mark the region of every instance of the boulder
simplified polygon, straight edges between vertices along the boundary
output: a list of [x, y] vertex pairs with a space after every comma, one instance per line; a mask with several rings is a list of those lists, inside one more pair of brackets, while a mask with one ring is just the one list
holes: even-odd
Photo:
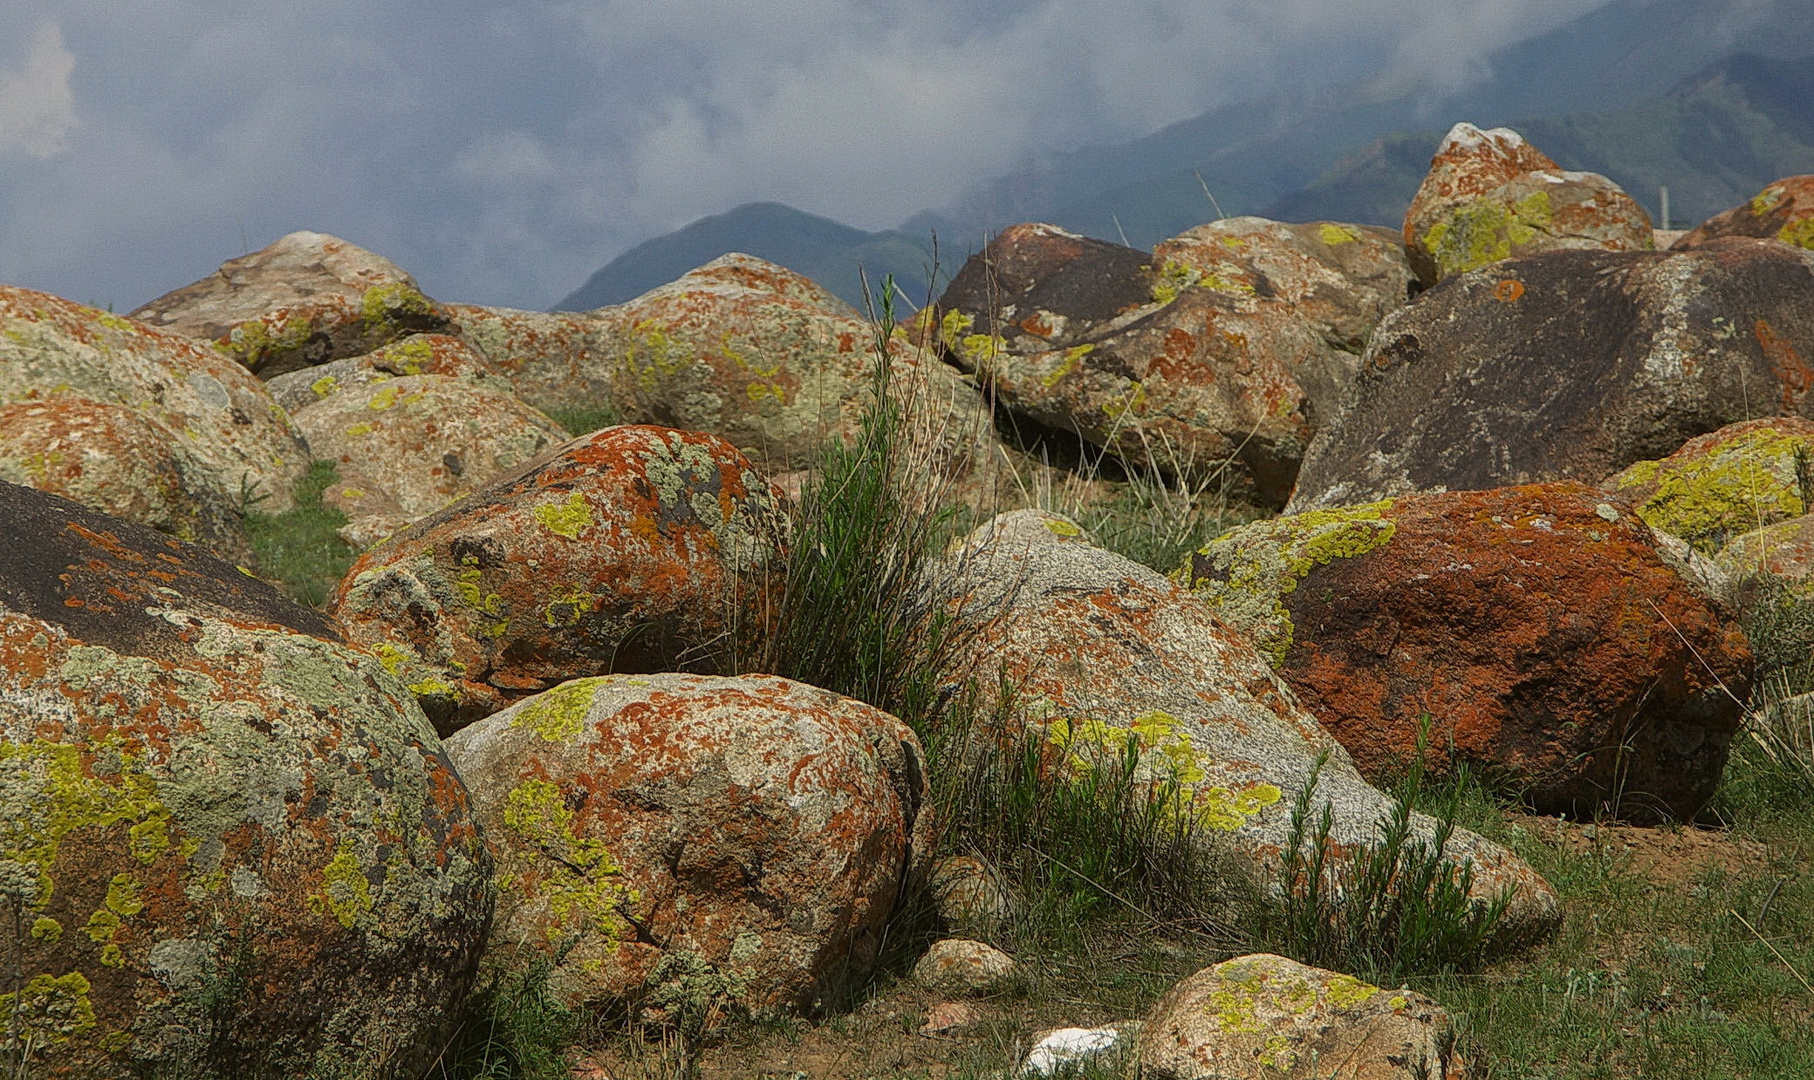
[[1414, 196], [1404, 219], [1403, 239], [1418, 277], [1427, 285], [1506, 259], [1549, 250], [1582, 248], [1603, 251], [1649, 250], [1653, 247], [1652, 224], [1642, 208], [1609, 179], [1597, 174], [1564, 170], [1510, 129], [1483, 130], [1462, 122], [1451, 129], [1433, 156], [1430, 171]]
[[578, 406], [606, 407], [612, 399], [611, 378], [619, 341], [604, 321], [590, 313], [538, 312], [453, 303], [444, 307], [453, 321], [456, 332], [485, 358], [488, 370], [511, 381], [519, 397], [536, 408], [549, 411]]
[[10, 1004], [0, 1054], [24, 1075], [97, 1077], [346, 1075], [415, 1078], [440, 1051], [475, 970], [491, 914], [490, 867], [462, 784], [413, 698], [374, 657], [345, 645], [330, 621], [195, 547], [31, 489], [0, 482], [0, 653], [0, 897], [14, 931], [0, 937], [0, 992]]
[[215, 273], [144, 304], [131, 315], [147, 324], [206, 342], [263, 378], [361, 354], [411, 333], [442, 331], [450, 323], [445, 311], [422, 293], [413, 278], [387, 259], [326, 234], [298, 230], [261, 250], [223, 263]]
[[199, 471], [181, 448], [181, 438], [153, 418], [136, 409], [65, 395], [0, 405], [0, 479], [60, 495], [107, 514], [142, 524], [203, 546], [221, 558], [243, 565], [253, 562], [241, 507], [231, 493], [212, 483], [205, 470]]
[[323, 497], [350, 519], [342, 535], [356, 547], [365, 547], [481, 488], [569, 439], [566, 431], [498, 385], [445, 375], [403, 375], [340, 391], [298, 411], [293, 418], [317, 457], [337, 464], [339, 480]]
[[[622, 305], [593, 313], [617, 342], [608, 367], [613, 405], [625, 418], [711, 432], [725, 438], [770, 474], [811, 466], [828, 439], [852, 440], [871, 390], [876, 359], [874, 328], [844, 303], [804, 276], [752, 257], [733, 252]], [[988, 454], [994, 438], [989, 414], [975, 388], [934, 358], [909, 348], [904, 333], [891, 342], [891, 394], [907, 408], [909, 438], [936, 473], [955, 476]]]
[[499, 912], [488, 963], [511, 972], [546, 964], [549, 992], [568, 1007], [635, 1004], [695, 1023], [739, 1009], [758, 1014], [809, 1008], [864, 980], [873, 967], [914, 851], [915, 826], [927, 798], [925, 762], [913, 732], [889, 714], [828, 691], [772, 676], [725, 677], [659, 674], [576, 679], [469, 726], [447, 741], [498, 859]]
[[[1275, 879], [1289, 838], [1292, 800], [1314, 779], [1312, 810], [1331, 809], [1331, 838], [1344, 847], [1376, 840], [1392, 801], [1362, 778], [1350, 756], [1318, 724], [1250, 643], [1218, 619], [1201, 599], [1141, 565], [1091, 545], [1073, 522], [1036, 510], [1001, 515], [972, 534], [929, 576], [927, 602], [949, 612], [957, 631], [967, 635], [982, 686], [1012, 685], [1016, 718], [1045, 740], [1060, 775], [1118, 762], [1129, 748], [1138, 753], [1138, 781], [1170, 785], [1176, 813], [1192, 818], [1201, 836]], [[1445, 851], [1451, 864], [1472, 863], [1476, 898], [1511, 895], [1501, 931], [1506, 944], [1552, 930], [1560, 916], [1554, 891], [1519, 857], [1469, 831], [1456, 829]], [[1435, 822], [1418, 813], [1413, 829], [1428, 841]]]
[[958, 274], [940, 301], [942, 341], [952, 362], [987, 379], [998, 402], [1040, 423], [1075, 433], [1138, 467], [1195, 477], [1212, 475], [1232, 462], [1249, 495], [1282, 503], [1317, 419], [1333, 415], [1358, 363], [1354, 355], [1381, 314], [1406, 298], [1409, 275], [1397, 246], [1374, 232], [1329, 222], [1297, 227], [1243, 217], [1195, 229], [1160, 245], [1152, 255], [1071, 234], [1049, 225], [1017, 225], [1001, 233]]
[[1470, 490], [1564, 479], [1595, 483], [1635, 462], [1667, 456], [1692, 437], [1762, 415], [1811, 415], [1814, 386], [1814, 254], [1778, 244], [1727, 240], [1721, 249], [1668, 253], [1560, 251], [1505, 262], [1458, 276], [1388, 316], [1375, 332], [1343, 414], [1322, 431], [1306, 456], [1289, 512], [1354, 504], [1415, 491]]
[[258, 381], [226, 357], [186, 338], [47, 294], [0, 285], [0, 404], [74, 397], [131, 410], [163, 427], [175, 439], [169, 453], [182, 463], [184, 483], [194, 486], [205, 500], [226, 500], [236, 507], [279, 513], [294, 506], [294, 487], [309, 467], [309, 452], [282, 409], [278, 408]]
[[1703, 554], [1712, 555], [1733, 536], [1806, 513], [1814, 493], [1814, 422], [1790, 415], [1743, 422], [1692, 439], [1664, 459], [1637, 462], [1609, 478], [1601, 485], [1635, 503], [1640, 517], [1653, 528], [1686, 541]]
[[928, 883], [937, 914], [946, 927], [958, 932], [988, 934], [1000, 928], [1012, 916], [1012, 901], [995, 869], [978, 857], [965, 855], [944, 857], [934, 865]]
[[1016, 971], [1016, 964], [1008, 955], [982, 942], [964, 939], [944, 939], [934, 943], [915, 965], [912, 976], [915, 981], [925, 986], [951, 993], [968, 994], [984, 994], [1001, 987]]
[[1456, 1034], [1445, 1011], [1431, 999], [1407, 989], [1386, 990], [1344, 974], [1307, 966], [1270, 953], [1238, 957], [1202, 970], [1179, 983], [1154, 1006], [1140, 1033], [1139, 1062], [1144, 1077], [1162, 1080], [1460, 1080], [1468, 1075], [1468, 1065], [1454, 1049]]
[[710, 434], [626, 425], [581, 437], [403, 530], [365, 554], [350, 568], [328, 605], [353, 639], [377, 653], [414, 690], [443, 734], [570, 679], [613, 672], [696, 670], [718, 668], [765, 632], [779, 598], [786, 525], [779, 495], [733, 447]]
[[[487, 358], [463, 339], [443, 334], [413, 334], [361, 356], [350, 357], [273, 377], [265, 382], [267, 390], [281, 407], [293, 414], [336, 393], [399, 376], [434, 375], [483, 380], [491, 370]], [[510, 390], [509, 382], [498, 378], [501, 389]]]
[[1757, 586], [1775, 585], [1802, 600], [1814, 600], [1814, 516], [1802, 516], [1777, 522], [1733, 538], [1719, 550], [1713, 560], [1730, 578], [1729, 593], [1736, 599], [1742, 599]]
[[1412, 496], [1255, 522], [1229, 531], [1189, 558], [1179, 574], [1229, 624], [1255, 643], [1321, 725], [1345, 746], [1365, 776], [1388, 777], [1415, 756], [1420, 724], [1430, 723], [1428, 759], [1439, 772], [1456, 759], [1516, 781], [1539, 810], [1645, 819], [1691, 820], [1716, 789], [1751, 681], [1752, 658], [1742, 632], [1668, 564], [1629, 503], [1576, 483]]
[[1747, 202], [1719, 214], [1677, 239], [1673, 246], [1678, 250], [1694, 250], [1726, 237], [1747, 237], [1778, 240], [1801, 248], [1814, 248], [1814, 175], [1799, 175], [1773, 182]]

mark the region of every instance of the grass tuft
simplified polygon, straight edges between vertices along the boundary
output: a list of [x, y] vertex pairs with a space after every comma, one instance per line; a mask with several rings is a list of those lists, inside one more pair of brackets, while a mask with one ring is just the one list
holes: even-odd
[[322, 607], [356, 557], [356, 552], [338, 537], [338, 530], [348, 524], [344, 514], [323, 502], [322, 493], [339, 479], [337, 469], [332, 461], [315, 461], [296, 489], [295, 508], [278, 515], [248, 510], [246, 523], [259, 576], [274, 583], [299, 604]]

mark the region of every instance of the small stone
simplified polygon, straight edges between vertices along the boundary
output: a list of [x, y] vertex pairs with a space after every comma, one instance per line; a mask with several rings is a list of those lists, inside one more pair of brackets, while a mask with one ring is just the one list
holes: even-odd
[[974, 1025], [981, 1020], [981, 1013], [974, 1007], [964, 1003], [945, 1001], [933, 1005], [929, 1011], [925, 1022], [917, 1033], [925, 1037], [938, 1037], [952, 1034], [960, 1030]]
[[1000, 882], [998, 873], [984, 861], [972, 856], [952, 856], [940, 861], [933, 870], [930, 888], [940, 917], [948, 927], [961, 932], [986, 933], [1004, 923], [1010, 915], [1010, 899]]
[[948, 939], [935, 943], [915, 966], [912, 978], [924, 984], [962, 993], [985, 993], [998, 987], [1016, 968], [1014, 961], [1004, 953], [980, 942], [961, 939]]
[[1067, 1069], [1073, 1069], [1111, 1059], [1130, 1050], [1140, 1026], [1137, 1021], [1100, 1028], [1063, 1028], [1044, 1033], [1016, 1072], [1016, 1077], [1050, 1076]]

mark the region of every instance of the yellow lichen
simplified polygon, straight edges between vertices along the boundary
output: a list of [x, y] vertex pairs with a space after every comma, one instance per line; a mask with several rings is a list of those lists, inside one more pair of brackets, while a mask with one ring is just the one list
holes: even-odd
[[1061, 362], [1047, 375], [1042, 380], [1042, 385], [1049, 389], [1075, 370], [1082, 358], [1096, 349], [1093, 344], [1086, 343], [1068, 348], [1062, 354]]
[[1332, 247], [1347, 243], [1356, 242], [1361, 239], [1361, 234], [1356, 230], [1348, 226], [1334, 223], [1322, 223], [1318, 231], [1319, 237], [1325, 245]]
[[1049, 721], [1045, 734], [1049, 743], [1064, 753], [1068, 773], [1077, 778], [1105, 769], [1123, 768], [1131, 760], [1153, 780], [1150, 796], [1160, 801], [1156, 809], [1173, 820], [1192, 820], [1196, 825], [1220, 831], [1233, 831], [1281, 800], [1282, 792], [1276, 785], [1260, 782], [1235, 785], [1206, 784], [1211, 757], [1179, 730], [1179, 721], [1169, 714], [1154, 710], [1138, 716], [1125, 727], [1090, 718], [1074, 721], [1062, 717]]
[[419, 291], [401, 281], [368, 288], [362, 295], [360, 308], [362, 322], [368, 331], [392, 329], [392, 325], [407, 317], [421, 317], [433, 314], [433, 303]]
[[1366, 1002], [1381, 992], [1379, 988], [1348, 975], [1337, 974], [1330, 977], [1325, 984], [1327, 997], [1330, 1004], [1338, 1008], [1350, 1008]]
[[591, 525], [593, 520], [590, 505], [580, 492], [570, 492], [564, 503], [548, 503], [537, 505], [533, 511], [534, 516], [550, 531], [576, 541], [581, 531]]
[[[37, 974], [16, 992], [0, 993], [0, 1015], [7, 1018], [4, 1034], [0, 1036], [0, 1050], [10, 1055], [21, 1048], [41, 1049], [66, 1043], [93, 1030], [97, 1022], [90, 999], [91, 983], [80, 971], [73, 971], [61, 976]], [[18, 1060], [25, 1061], [30, 1055], [21, 1054]]]
[[338, 381], [336, 377], [331, 375], [324, 375], [310, 384], [310, 389], [317, 397], [324, 398], [332, 394], [338, 387]]
[[514, 879], [529, 895], [525, 898], [545, 900], [549, 920], [544, 934], [550, 942], [589, 929], [605, 937], [607, 948], [614, 947], [628, 927], [618, 909], [641, 898], [621, 880], [623, 872], [601, 840], [576, 833], [574, 811], [569, 808], [558, 783], [531, 777], [507, 793], [502, 814], [503, 823], [540, 872], [532, 877], [520, 874]]
[[1167, 259], [1158, 270], [1151, 292], [1152, 300], [1162, 305], [1171, 304], [1187, 289], [1203, 280], [1204, 274], [1195, 267], [1174, 259]]
[[1743, 433], [1686, 459], [1638, 462], [1620, 473], [1613, 482], [1619, 490], [1646, 489], [1650, 491], [1638, 509], [1639, 517], [1654, 529], [1681, 538], [1708, 555], [1718, 550], [1730, 537], [1809, 512], [1803, 497], [1801, 472], [1810, 453], [1814, 451], [1814, 440], [1766, 427]]
[[334, 857], [323, 870], [323, 884], [321, 892], [310, 897], [310, 907], [317, 913], [330, 912], [344, 928], [352, 928], [362, 915], [369, 914], [375, 906], [369, 883], [353, 850], [353, 841], [342, 839]]
[[603, 677], [590, 677], [570, 681], [525, 701], [511, 722], [513, 727], [527, 727], [535, 731], [545, 742], [563, 742], [582, 731], [597, 690], [604, 682]]
[[1436, 263], [1440, 275], [1445, 278], [1508, 258], [1517, 250], [1529, 244], [1552, 224], [1552, 209], [1548, 191], [1537, 190], [1509, 204], [1489, 198], [1476, 199], [1459, 206], [1444, 220], [1431, 227], [1419, 242]]
[[1814, 215], [1787, 223], [1776, 235], [1777, 240], [1803, 248], [1814, 249]]

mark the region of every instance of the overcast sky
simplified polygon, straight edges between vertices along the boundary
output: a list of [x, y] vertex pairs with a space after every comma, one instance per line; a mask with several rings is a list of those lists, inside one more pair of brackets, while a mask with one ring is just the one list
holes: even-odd
[[1492, 48], [1554, 27], [1604, 0], [614, 0], [485, 3], [472, 0], [0, 0], [0, 280], [126, 311], [294, 228], [331, 232], [396, 260], [439, 299], [545, 308], [628, 245], [747, 201], [773, 199], [866, 228], [887, 228], [1037, 154], [1135, 137], [1218, 105], [1315, 82], [1371, 76], [1464, 82]]

